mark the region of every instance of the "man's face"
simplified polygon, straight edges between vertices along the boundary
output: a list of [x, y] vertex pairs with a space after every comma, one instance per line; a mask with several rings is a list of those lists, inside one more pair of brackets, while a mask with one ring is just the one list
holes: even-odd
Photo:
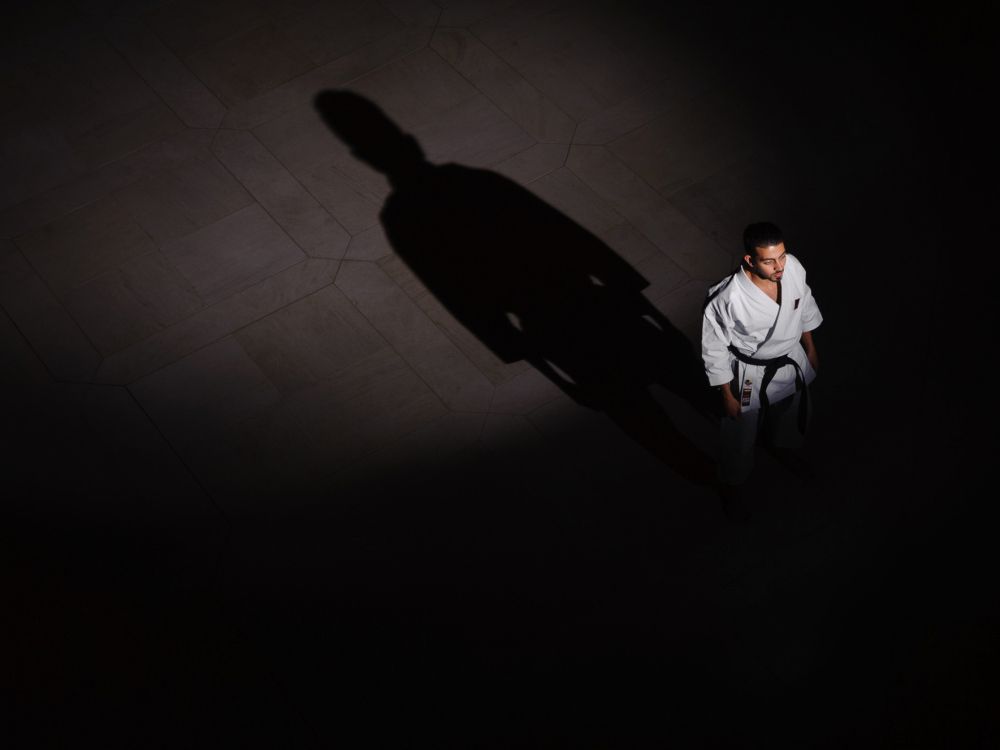
[[786, 251], [783, 242], [775, 245], [755, 247], [755, 255], [744, 255], [744, 260], [751, 272], [761, 279], [776, 282], [781, 280], [786, 260]]

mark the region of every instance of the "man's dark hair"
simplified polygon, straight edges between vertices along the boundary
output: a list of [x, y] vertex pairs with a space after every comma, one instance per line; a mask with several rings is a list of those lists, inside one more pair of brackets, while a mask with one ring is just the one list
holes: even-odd
[[743, 239], [745, 252], [756, 259], [756, 248], [769, 246], [778, 244], [783, 242], [783, 236], [781, 231], [775, 224], [768, 222], [750, 223], [744, 230]]

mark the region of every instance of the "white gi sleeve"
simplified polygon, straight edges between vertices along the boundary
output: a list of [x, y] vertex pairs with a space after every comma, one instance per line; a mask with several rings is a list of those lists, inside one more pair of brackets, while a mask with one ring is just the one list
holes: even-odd
[[802, 269], [802, 281], [804, 289], [804, 297], [802, 303], [801, 323], [803, 332], [807, 332], [815, 329], [822, 323], [823, 318], [816, 302], [806, 281], [806, 275], [804, 267]]
[[727, 331], [732, 322], [726, 320], [726, 316], [720, 306], [713, 302], [706, 306], [703, 317], [702, 336], [702, 355], [706, 373], [711, 386], [722, 385], [732, 380], [733, 376], [731, 365], [733, 355], [728, 351], [729, 339]]

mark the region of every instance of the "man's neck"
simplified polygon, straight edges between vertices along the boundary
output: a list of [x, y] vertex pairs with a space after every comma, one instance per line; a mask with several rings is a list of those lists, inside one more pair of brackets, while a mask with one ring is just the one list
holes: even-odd
[[744, 267], [742, 270], [751, 281], [762, 290], [768, 293], [773, 293], [781, 282], [761, 278]]
[[753, 284], [766, 294], [770, 298], [776, 302], [780, 303], [781, 292], [780, 281], [775, 281], [761, 278], [744, 267], [743, 271], [749, 277]]

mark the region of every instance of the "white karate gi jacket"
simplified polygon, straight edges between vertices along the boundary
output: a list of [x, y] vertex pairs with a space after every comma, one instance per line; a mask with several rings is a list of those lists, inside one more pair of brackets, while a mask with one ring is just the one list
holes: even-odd
[[[799, 364], [808, 385], [816, 375], [800, 342], [801, 334], [819, 327], [822, 316], [807, 284], [805, 268], [793, 255], [787, 254], [781, 282], [781, 307], [754, 284], [742, 267], [733, 274], [709, 289], [709, 298], [704, 311], [702, 333], [702, 356], [709, 381], [712, 386], [722, 385], [736, 378], [738, 386], [735, 395], [741, 402], [743, 412], [760, 410], [759, 390], [765, 367], [741, 363], [727, 348], [731, 344], [751, 358], [769, 359], [787, 355]], [[769, 384], [767, 393], [769, 402], [773, 404], [795, 393], [795, 368], [787, 364], [778, 370]], [[751, 390], [749, 404], [743, 403], [742, 394], [748, 380]]]

